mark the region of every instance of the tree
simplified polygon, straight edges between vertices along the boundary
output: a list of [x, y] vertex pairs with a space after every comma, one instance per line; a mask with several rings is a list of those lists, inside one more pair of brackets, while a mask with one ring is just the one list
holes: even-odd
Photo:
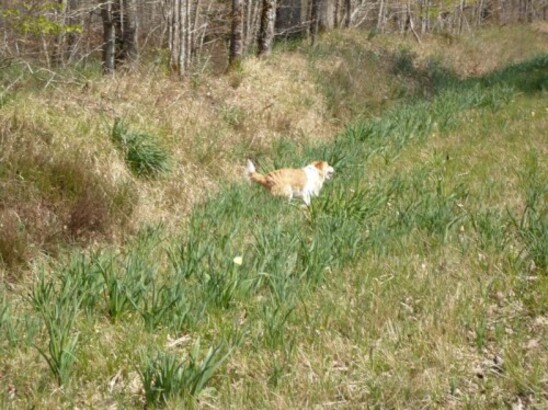
[[57, 36], [55, 42], [55, 46], [52, 58], [52, 61], [55, 66], [62, 65], [63, 63], [63, 48], [65, 43], [66, 33], [64, 28], [66, 21], [67, 4], [67, 0], [57, 0], [57, 6], [56, 10], [59, 16], [58, 19], [60, 28], [58, 31]]
[[101, 15], [103, 26], [102, 62], [103, 74], [114, 74], [115, 66], [115, 48], [116, 44], [115, 37], [115, 26], [112, 2], [107, 0], [102, 2], [100, 6], [101, 10]]
[[119, 0], [122, 4], [121, 11], [123, 17], [121, 20], [121, 39], [122, 45], [120, 55], [120, 60], [126, 62], [133, 63], [138, 59], [137, 36], [137, 13], [136, 0]]
[[242, 45], [243, 33], [243, 15], [242, 0], [232, 0], [232, 8], [231, 31], [230, 41], [229, 60], [229, 68], [233, 68], [237, 67], [241, 64], [243, 44]]
[[110, 1], [106, 0], [100, 4], [103, 27], [102, 64], [104, 74], [113, 74], [117, 65], [127, 62], [134, 62], [137, 58], [137, 25], [136, 4], [135, 0], [120, 0]]
[[266, 56], [270, 54], [272, 50], [274, 35], [275, 20], [276, 0], [263, 0], [262, 5], [260, 27], [258, 42], [258, 54], [261, 56]]
[[351, 26], [352, 20], [352, 5], [351, 0], [345, 0], [344, 2], [345, 6], [344, 23], [344, 27], [348, 28]]
[[172, 69], [176, 70], [180, 78], [184, 76], [189, 66], [189, 57], [187, 45], [188, 27], [188, 17], [187, 19], [188, 4], [189, 0], [171, 0], [170, 20], [169, 24], [170, 30], [170, 64]]
[[321, 4], [323, 0], [311, 0], [310, 9], [310, 20], [309, 33], [312, 45], [316, 44], [315, 43], [319, 28], [320, 18], [320, 10]]

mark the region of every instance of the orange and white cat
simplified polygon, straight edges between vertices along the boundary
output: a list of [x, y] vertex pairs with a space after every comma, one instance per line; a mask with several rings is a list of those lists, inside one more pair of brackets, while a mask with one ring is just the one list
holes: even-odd
[[253, 163], [248, 159], [246, 169], [246, 173], [249, 179], [264, 186], [272, 195], [286, 197], [291, 200], [294, 197], [301, 197], [306, 205], [309, 206], [311, 197], [318, 196], [325, 180], [331, 179], [334, 173], [334, 169], [325, 161], [315, 161], [308, 165], [300, 169], [286, 168], [275, 170], [265, 175], [258, 173]]

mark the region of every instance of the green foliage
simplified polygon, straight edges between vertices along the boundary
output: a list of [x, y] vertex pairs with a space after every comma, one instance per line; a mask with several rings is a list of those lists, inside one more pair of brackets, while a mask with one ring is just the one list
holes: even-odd
[[60, 33], [81, 33], [83, 29], [81, 25], [77, 24], [64, 24], [53, 20], [44, 14], [57, 10], [62, 10], [62, 4], [54, 1], [49, 1], [41, 2], [40, 7], [35, 7], [34, 2], [24, 1], [21, 8], [7, 8], [0, 11], [0, 16], [7, 20], [11, 27], [22, 34], [43, 35], [56, 35]]
[[501, 69], [497, 70], [481, 79], [480, 83], [488, 87], [499, 85], [503, 87], [517, 89], [527, 93], [542, 92], [548, 90], [548, 75], [546, 75], [548, 68], [548, 54], [541, 54], [535, 57], [516, 64], [512, 64]]
[[37, 349], [47, 362], [50, 369], [54, 375], [59, 386], [66, 385], [70, 378], [73, 365], [76, 360], [76, 351], [79, 335], [73, 330], [82, 299], [77, 282], [68, 277], [57, 290], [54, 281], [46, 280], [43, 275], [38, 278], [31, 295], [31, 301], [34, 307], [41, 317], [45, 325], [48, 335], [48, 346], [47, 351], [36, 345]]
[[521, 175], [522, 182], [525, 189], [525, 207], [519, 220], [512, 216], [512, 220], [524, 244], [523, 254], [527, 260], [531, 260], [541, 271], [546, 271], [548, 265], [548, 181], [540, 169], [539, 162], [537, 154], [533, 153], [528, 157]]
[[154, 355], [149, 352], [141, 353], [138, 371], [145, 391], [145, 398], [147, 405], [163, 404], [170, 399], [176, 397], [190, 399], [197, 397], [203, 390], [219, 368], [226, 360], [231, 353], [231, 348], [226, 353], [221, 345], [209, 349], [203, 359], [199, 360], [201, 347], [200, 339], [197, 339], [187, 357], [183, 361], [171, 353], [159, 352]]
[[170, 156], [164, 149], [159, 146], [155, 138], [149, 134], [133, 132], [129, 131], [121, 119], [116, 119], [112, 129], [112, 139], [118, 148], [123, 152], [126, 162], [131, 170], [138, 176], [147, 176], [151, 177], [167, 173], [170, 169]]

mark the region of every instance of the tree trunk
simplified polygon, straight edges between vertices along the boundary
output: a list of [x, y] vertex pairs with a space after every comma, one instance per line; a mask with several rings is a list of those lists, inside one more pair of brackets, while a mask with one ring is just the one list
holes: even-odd
[[120, 57], [122, 61], [130, 63], [135, 63], [138, 57], [137, 38], [137, 11], [136, 0], [123, 0], [122, 7], [122, 14], [123, 18], [122, 23], [122, 48]]
[[263, 0], [262, 4], [260, 28], [258, 43], [258, 52], [259, 56], [267, 56], [271, 54], [273, 43], [274, 35], [276, 0]]
[[75, 26], [79, 25], [82, 27], [84, 26], [83, 17], [83, 13], [78, 16], [77, 13], [78, 0], [69, 0], [68, 9], [68, 23], [71, 28], [71, 31], [67, 33], [67, 43], [66, 54], [65, 58], [69, 64], [77, 53], [78, 38], [79, 36], [74, 29]]
[[186, 36], [187, 26], [186, 28], [187, 18], [186, 14], [187, 10], [187, 2], [190, 0], [178, 0], [179, 5], [178, 10], [179, 15], [178, 18], [178, 26], [179, 26], [177, 31], [179, 36], [178, 40], [178, 73], [181, 78], [185, 75], [188, 63], [186, 58], [187, 54], [187, 47]]
[[236, 68], [241, 64], [242, 54], [243, 25], [243, 15], [242, 0], [232, 0], [232, 18], [231, 31], [229, 55], [229, 68]]
[[333, 0], [321, 0], [319, 7], [320, 12], [319, 23], [319, 29], [322, 31], [328, 31], [334, 28], [334, 5]]
[[422, 0], [420, 3], [420, 10], [421, 30], [421, 34], [425, 34], [428, 31], [429, 27], [430, 12], [429, 7], [429, 0]]
[[317, 34], [318, 34], [320, 19], [320, 8], [322, 0], [311, 0], [310, 23], [309, 32], [311, 40], [311, 44], [314, 45], [316, 41]]
[[384, 16], [385, 12], [384, 8], [385, 8], [384, 4], [384, 0], [379, 0], [379, 10], [377, 22], [377, 31], [382, 32], [384, 31], [384, 23], [385, 19]]
[[185, 76], [190, 66], [191, 50], [189, 25], [191, 20], [189, 4], [190, 0], [170, 0], [170, 6], [168, 14], [168, 32], [170, 56], [170, 69], [174, 72], [181, 78]]
[[344, 26], [349, 29], [352, 23], [352, 4], [351, 0], [345, 0], [345, 19]]
[[56, 19], [60, 27], [59, 31], [56, 36], [54, 50], [52, 58], [52, 62], [54, 66], [62, 66], [64, 63], [64, 49], [66, 41], [66, 34], [65, 29], [67, 17], [67, 0], [57, 0], [58, 7], [57, 12], [60, 16]]
[[458, 22], [458, 35], [462, 34], [464, 28], [464, 24], [466, 21], [465, 11], [466, 5], [466, 0], [460, 0], [459, 9], [460, 14]]
[[112, 10], [112, 4], [110, 1], [101, 2], [101, 14], [103, 25], [102, 64], [103, 74], [113, 74], [115, 69], [115, 27]]

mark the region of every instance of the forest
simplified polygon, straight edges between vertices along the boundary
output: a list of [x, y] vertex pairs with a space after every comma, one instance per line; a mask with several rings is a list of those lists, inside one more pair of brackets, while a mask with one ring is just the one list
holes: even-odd
[[15, 58], [31, 59], [48, 67], [90, 63], [100, 58], [103, 71], [111, 74], [117, 69], [140, 63], [138, 59], [159, 59], [179, 76], [184, 76], [194, 65], [210, 58], [223, 68], [226, 64], [233, 65], [246, 54], [268, 55], [276, 38], [305, 37], [313, 44], [318, 33], [341, 27], [365, 29], [372, 33], [397, 33], [413, 35], [418, 42], [425, 33], [439, 33], [450, 36], [468, 33], [484, 26], [531, 22], [546, 19], [547, 6], [544, 0], [420, 0], [416, 1], [370, 0], [167, 0], [150, 1], [124, 0], [29, 0], [19, 1], [1, 0], [0, 25], [3, 32], [1, 57], [6, 65]]

